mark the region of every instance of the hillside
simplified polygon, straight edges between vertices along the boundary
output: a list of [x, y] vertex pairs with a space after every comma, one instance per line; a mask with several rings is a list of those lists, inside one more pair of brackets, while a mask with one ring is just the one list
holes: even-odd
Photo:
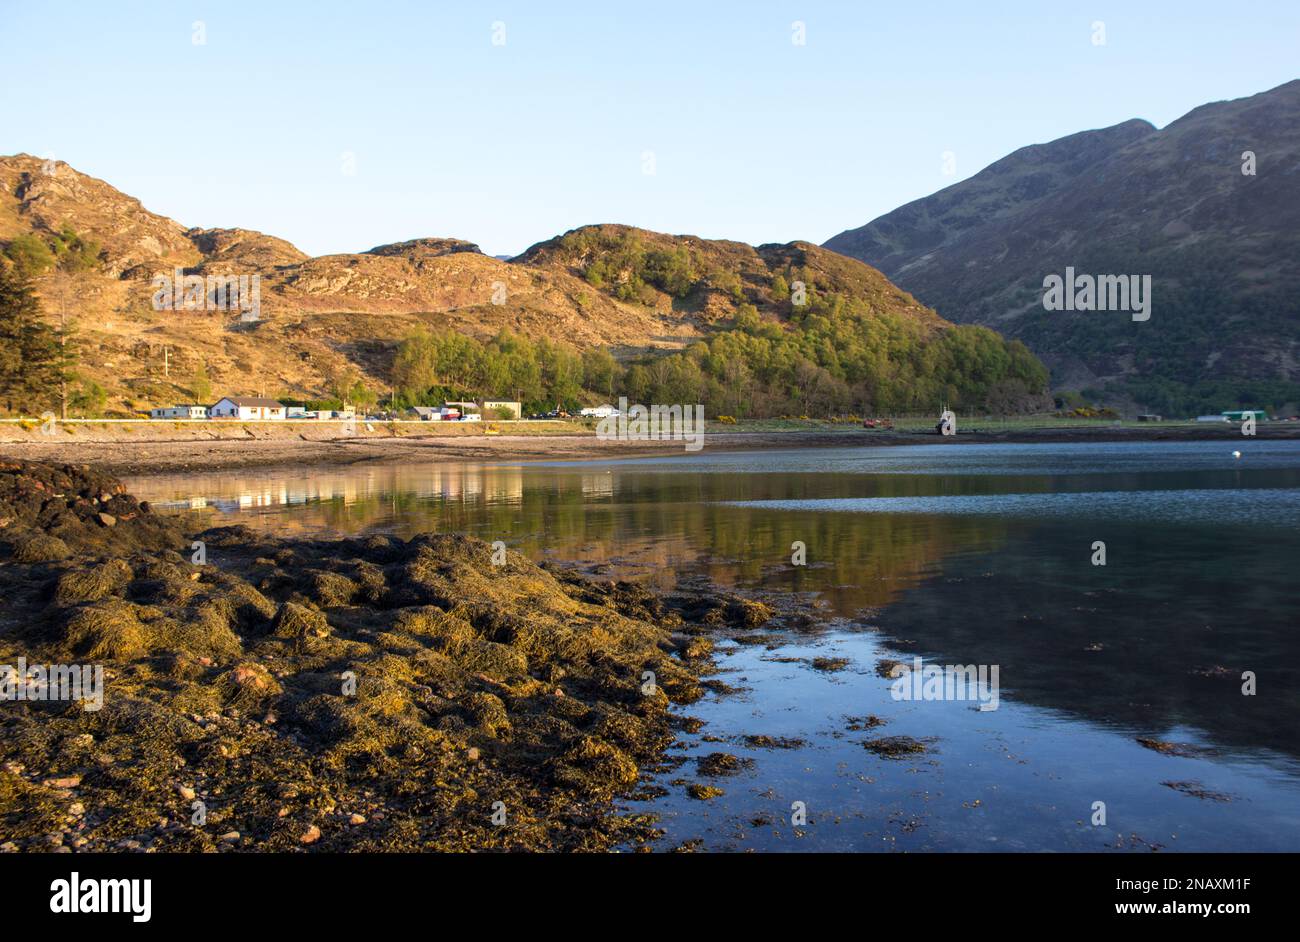
[[[1227, 407], [1232, 403], [1280, 405], [1300, 397], [1300, 79], [1249, 98], [1203, 105], [1160, 130], [1139, 119], [1020, 149], [970, 178], [826, 241], [826, 247], [872, 264], [952, 322], [985, 324], [1023, 341], [1051, 367], [1055, 388], [1088, 389], [1174, 412]], [[1142, 324], [1116, 313], [1046, 312], [1042, 306], [1043, 278], [1071, 266], [1079, 273], [1153, 275], [1153, 316]], [[1242, 175], [1244, 151], [1256, 154], [1256, 175]]]
[[[528, 335], [563, 337], [578, 345], [605, 344], [624, 352], [679, 346], [699, 333], [690, 317], [619, 302], [564, 272], [511, 264], [482, 254], [474, 244], [454, 239], [422, 239], [376, 247], [361, 253], [312, 258], [283, 240], [247, 229], [193, 229], [144, 209], [139, 201], [64, 164], [20, 155], [0, 158], [0, 247], [23, 235], [48, 239], [66, 227], [99, 243], [99, 266], [64, 278], [49, 272], [35, 279], [49, 315], [57, 317], [66, 306], [83, 342], [81, 373], [108, 389], [112, 406], [130, 409], [186, 397], [191, 378], [202, 363], [215, 388], [242, 393], [320, 395], [333, 377], [355, 369], [381, 389], [398, 340], [420, 326], [448, 328], [486, 339], [506, 327]], [[227, 312], [153, 310], [154, 275], [172, 275], [177, 266], [194, 275], [259, 274], [261, 321], [244, 325]]]
[[[870, 303], [878, 309], [899, 312], [934, 329], [945, 325], [938, 316], [888, 280], [877, 270], [806, 242], [752, 246], [739, 242], [662, 234], [623, 225], [608, 224], [583, 227], [531, 247], [515, 259], [515, 263], [570, 273], [618, 297], [695, 316], [699, 324], [714, 325], [735, 315], [738, 305], [748, 303], [764, 308], [789, 306], [790, 272], [824, 293], [837, 293]], [[786, 290], [774, 289], [778, 275], [786, 279]]]
[[[149, 406], [228, 393], [320, 398], [357, 380], [379, 394], [400, 387], [411, 402], [454, 371], [397, 369], [417, 358], [401, 344], [408, 337], [460, 336], [480, 350], [505, 330], [538, 342], [543, 359], [559, 346], [608, 349], [624, 364], [655, 352], [701, 350], [700, 342], [726, 331], [766, 338], [749, 344], [742, 357], [760, 385], [783, 384], [785, 374], [801, 369], [820, 392], [803, 400], [821, 407], [903, 405], [919, 398], [979, 399], [1007, 370], [1030, 369], [1013, 357], [975, 386], [963, 366], [917, 359], [953, 326], [889, 282], [878, 270], [808, 243], [759, 246], [661, 234], [612, 225], [585, 227], [539, 244], [509, 261], [484, 255], [474, 243], [452, 238], [421, 238], [375, 247], [360, 253], [310, 257], [282, 239], [240, 228], [194, 229], [146, 210], [139, 201], [68, 166], [23, 155], [0, 158], [0, 248], [33, 276], [49, 319], [68, 318], [78, 331], [81, 381], [104, 389], [103, 412], [124, 414]], [[177, 310], [156, 309], [157, 277], [173, 279], [180, 268], [183, 276], [259, 276], [259, 317], [246, 321], [237, 310], [181, 310], [182, 288], [165, 287]], [[513, 387], [567, 400], [583, 397], [581, 378], [557, 381], [550, 361], [537, 366], [538, 384]], [[750, 363], [764, 344], [784, 349], [780, 364]], [[935, 387], [912, 383], [914, 373], [953, 373]], [[869, 328], [880, 336], [866, 343], [849, 335]], [[705, 395], [698, 383], [680, 394]], [[615, 380], [592, 387], [607, 395]], [[952, 335], [985, 345], [990, 339]]]

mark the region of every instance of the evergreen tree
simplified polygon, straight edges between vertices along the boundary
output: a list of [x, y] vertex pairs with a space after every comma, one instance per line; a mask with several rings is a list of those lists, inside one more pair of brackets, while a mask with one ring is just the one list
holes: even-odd
[[43, 319], [40, 303], [34, 294], [29, 280], [16, 269], [0, 266], [0, 400], [7, 411], [26, 410], [35, 412], [48, 407], [58, 400], [66, 364], [58, 336]]

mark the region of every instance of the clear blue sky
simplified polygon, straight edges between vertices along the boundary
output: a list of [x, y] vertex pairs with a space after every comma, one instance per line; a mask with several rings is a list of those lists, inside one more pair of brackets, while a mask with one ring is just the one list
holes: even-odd
[[[251, 227], [288, 239], [311, 254], [351, 251], [421, 235], [466, 238], [493, 254], [511, 254], [577, 225], [606, 221], [753, 243], [824, 239], [972, 174], [1019, 146], [1140, 116], [1162, 126], [1199, 104], [1256, 93], [1298, 77], [1300, 2], [1140, 2], [1136, 0], [836, 2], [747, 0], [548, 2], [172, 2], [0, 2], [0, 153], [48, 154], [109, 182], [186, 225]], [[941, 174], [943, 152], [955, 155], [956, 176]], [[806, 23], [806, 45], [792, 43], [793, 22]], [[1093, 45], [1093, 22], [1105, 22], [1106, 45]], [[505, 45], [492, 44], [495, 22], [505, 25]], [[195, 20], [204, 23], [206, 43], [193, 44]], [[654, 175], [642, 172], [646, 151], [654, 154]]]

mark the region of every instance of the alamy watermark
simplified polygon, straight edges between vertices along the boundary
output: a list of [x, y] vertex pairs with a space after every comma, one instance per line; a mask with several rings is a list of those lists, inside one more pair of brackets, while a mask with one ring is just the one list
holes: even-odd
[[152, 282], [154, 290], [152, 302], [154, 311], [239, 311], [242, 322], [260, 321], [260, 275], [215, 274], [206, 276], [185, 274], [183, 269], [177, 267], [172, 275], [161, 273], [155, 275]]
[[617, 413], [601, 419], [596, 430], [597, 439], [604, 441], [658, 441], [679, 440], [685, 442], [685, 451], [692, 452], [701, 450], [704, 443], [704, 405], [652, 405], [648, 407], [638, 404], [628, 405], [626, 397], [620, 397]]
[[29, 665], [24, 657], [18, 657], [16, 665], [0, 664], [0, 701], [80, 701], [87, 712], [96, 712], [103, 707], [103, 665]]
[[1152, 275], [1076, 275], [1074, 267], [1066, 267], [1064, 277], [1053, 273], [1043, 279], [1043, 307], [1049, 311], [1130, 311], [1134, 322], [1143, 322], [1150, 319], [1152, 300]]
[[57, 879], [51, 882], [50, 911], [57, 914], [78, 913], [129, 913], [135, 923], [150, 922], [151, 915], [152, 882], [150, 878], [82, 878], [78, 871], [72, 871], [68, 879]]
[[924, 664], [921, 658], [915, 657], [911, 665], [900, 663], [893, 666], [888, 674], [895, 679], [891, 687], [891, 695], [895, 701], [978, 701], [980, 711], [989, 712], [997, 709], [1000, 701], [999, 665], [952, 665]]

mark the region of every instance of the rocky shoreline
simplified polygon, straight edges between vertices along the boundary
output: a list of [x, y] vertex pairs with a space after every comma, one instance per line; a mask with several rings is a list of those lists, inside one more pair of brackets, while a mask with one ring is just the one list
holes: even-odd
[[652, 816], [617, 812], [613, 799], [629, 795], [690, 719], [668, 708], [701, 698], [712, 670], [710, 631], [719, 625], [756, 626], [772, 616], [762, 603], [703, 590], [658, 596], [633, 584], [598, 582], [456, 534], [329, 540], [278, 539], [236, 525], [194, 534], [130, 496], [110, 475], [84, 467], [7, 462], [0, 466], [0, 665], [95, 666], [103, 669], [102, 703], [44, 698], [58, 686], [27, 683], [21, 700], [12, 695], [21, 678], [9, 670], [0, 712], [0, 851], [597, 850], [643, 845], [657, 835]]

